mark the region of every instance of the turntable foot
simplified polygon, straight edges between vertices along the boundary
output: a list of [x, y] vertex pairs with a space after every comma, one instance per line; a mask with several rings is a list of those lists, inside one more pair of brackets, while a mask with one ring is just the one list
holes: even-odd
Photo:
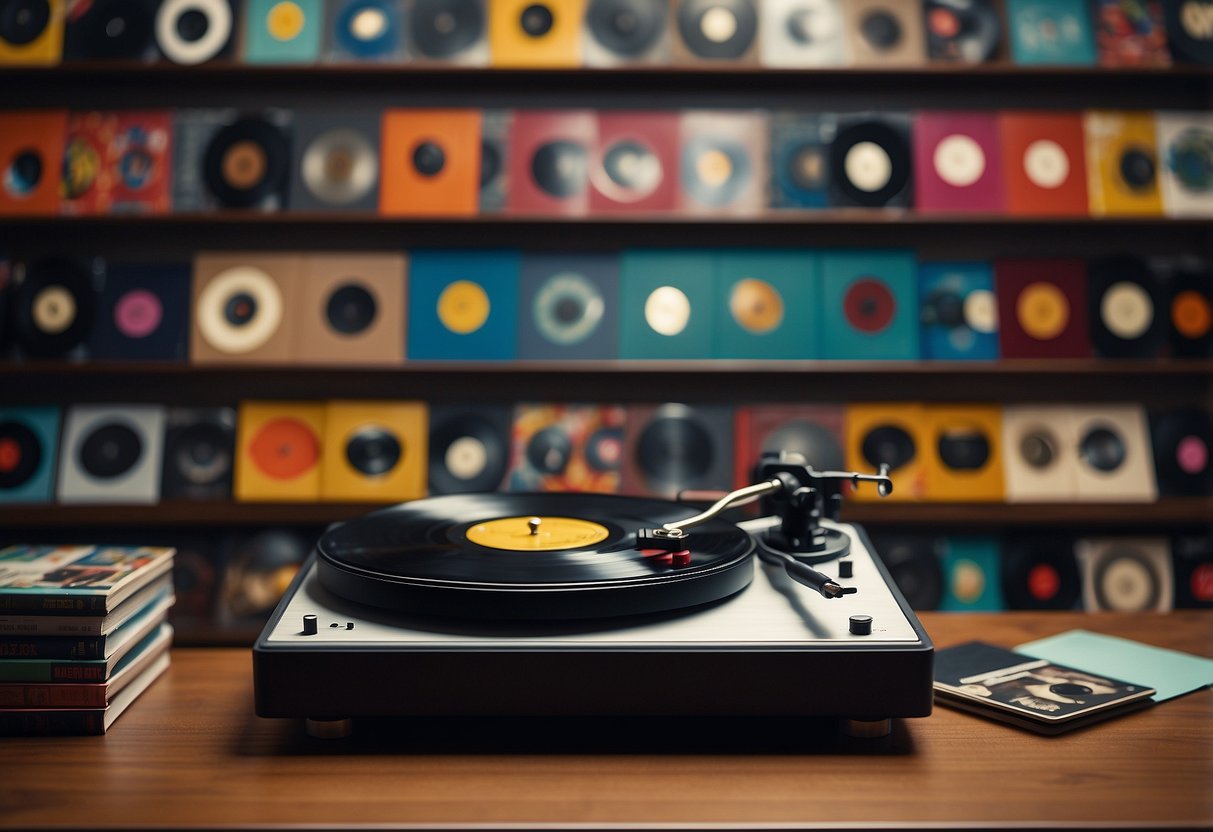
[[875, 720], [864, 720], [848, 719], [844, 720], [843, 730], [848, 736], [860, 738], [878, 738], [890, 735], [892, 730], [891, 719], [886, 718]]
[[352, 720], [348, 718], [330, 719], [318, 719], [306, 718], [305, 723], [305, 728], [308, 735], [320, 739], [341, 739], [351, 735], [353, 727]]

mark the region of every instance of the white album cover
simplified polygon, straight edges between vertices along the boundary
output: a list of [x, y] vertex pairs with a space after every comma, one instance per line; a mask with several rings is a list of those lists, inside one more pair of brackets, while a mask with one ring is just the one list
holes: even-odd
[[159, 496], [166, 414], [163, 405], [75, 405], [69, 408], [65, 420], [59, 465], [57, 497], [61, 503], [128, 504], [155, 504]]
[[763, 65], [771, 67], [798, 68], [844, 66], [848, 60], [845, 26], [840, 0], [762, 0], [760, 8], [760, 58]]
[[1085, 611], [1138, 612], [1166, 612], [1172, 610], [1174, 590], [1173, 565], [1168, 541], [1163, 537], [1133, 538], [1108, 537], [1081, 539], [1076, 542], [1076, 554], [1082, 574], [1083, 586], [1083, 603]]
[[1156, 119], [1160, 167], [1162, 171], [1162, 191], [1165, 214], [1172, 216], [1213, 216], [1213, 112], [1158, 112]]
[[1069, 405], [1007, 405], [1003, 408], [1002, 441], [1004, 460], [1005, 492], [1007, 502], [1044, 502], [1050, 500], [1070, 500], [1076, 495], [1077, 487], [1073, 449], [1074, 436]]
[[1071, 460], [1077, 457], [1075, 500], [1085, 502], [1151, 502], [1157, 499], [1155, 472], [1146, 414], [1141, 404], [1096, 404], [1073, 406], [1071, 415], [1074, 446], [1069, 451]]

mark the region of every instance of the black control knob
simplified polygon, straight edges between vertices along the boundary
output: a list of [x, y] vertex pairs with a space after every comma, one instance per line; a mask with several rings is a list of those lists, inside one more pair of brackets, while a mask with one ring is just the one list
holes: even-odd
[[860, 614], [849, 616], [849, 630], [851, 634], [858, 635], [870, 635], [872, 631], [872, 616]]
[[853, 578], [853, 562], [849, 560], [840, 560], [838, 564], [838, 578]]
[[316, 635], [318, 631], [318, 622], [317, 615], [313, 614], [309, 614], [303, 616], [303, 627], [302, 634], [306, 636], [312, 635]]

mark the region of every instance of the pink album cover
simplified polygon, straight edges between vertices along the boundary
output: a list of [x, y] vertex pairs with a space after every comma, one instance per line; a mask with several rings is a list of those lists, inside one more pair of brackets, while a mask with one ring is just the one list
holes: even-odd
[[532, 111], [520, 110], [515, 112], [509, 143], [507, 213], [541, 215], [586, 215], [589, 207], [589, 166], [596, 149], [596, 120], [593, 111], [572, 110], [556, 111]]
[[679, 116], [671, 112], [643, 112], [603, 111], [597, 115], [597, 143], [589, 169], [590, 186], [590, 210], [594, 213], [666, 212], [676, 210], [679, 197]]
[[981, 212], [998, 213], [1006, 210], [1002, 174], [997, 119], [992, 113], [966, 112], [923, 112], [916, 115], [913, 128], [914, 173], [916, 209], [927, 212]]

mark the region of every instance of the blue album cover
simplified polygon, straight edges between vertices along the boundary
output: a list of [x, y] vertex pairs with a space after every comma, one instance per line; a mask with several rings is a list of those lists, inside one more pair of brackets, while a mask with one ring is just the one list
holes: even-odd
[[57, 469], [57, 455], [60, 424], [60, 410], [55, 407], [0, 407], [0, 503], [49, 503], [53, 498], [54, 473]]
[[1006, 0], [1006, 10], [1010, 31], [1011, 51], [1014, 62], [1020, 65], [1052, 65], [1095, 66], [1097, 58], [1090, 8], [1085, 0]]
[[326, 59], [331, 62], [397, 61], [404, 59], [406, 38], [404, 17], [400, 0], [328, 0]]
[[248, 0], [245, 9], [244, 48], [244, 62], [252, 64], [304, 64], [316, 62], [319, 57], [323, 24], [322, 0]]
[[520, 257], [517, 251], [491, 250], [471, 252], [441, 251], [414, 251], [410, 259], [407, 350], [408, 360], [512, 360], [516, 356]]
[[620, 357], [626, 359], [704, 359], [712, 357], [716, 323], [715, 260], [710, 252], [699, 250], [670, 250], [642, 251], [624, 252], [621, 263], [621, 320]]
[[945, 611], [997, 611], [1005, 609], [1001, 587], [1000, 552], [998, 540], [992, 537], [953, 537], [947, 539], [942, 558], [942, 569], [944, 576], [944, 593], [938, 609]]
[[717, 358], [752, 359], [809, 359], [818, 357], [820, 318], [817, 255], [807, 251], [751, 250], [733, 250], [716, 255], [717, 332], [714, 340]]
[[770, 120], [771, 204], [773, 208], [824, 208], [829, 206], [829, 146], [833, 139], [836, 126], [832, 115], [775, 114]]
[[527, 254], [522, 257], [518, 358], [523, 359], [554, 360], [613, 359], [619, 357], [619, 256], [609, 254]]
[[183, 361], [187, 358], [187, 346], [190, 329], [190, 293], [191, 265], [187, 263], [147, 263], [131, 264], [108, 264], [89, 344], [92, 359]]
[[919, 271], [919, 281], [922, 345], [922, 357], [926, 359], [949, 360], [995, 360], [999, 357], [998, 342], [998, 306], [994, 288], [993, 270], [991, 264], [976, 262], [937, 262], [922, 264]]
[[822, 294], [821, 313], [822, 317], [820, 357], [828, 359], [904, 360], [916, 359], [919, 355], [919, 329], [917, 291], [917, 263], [913, 252], [897, 250], [879, 251], [829, 251], [821, 255]]

